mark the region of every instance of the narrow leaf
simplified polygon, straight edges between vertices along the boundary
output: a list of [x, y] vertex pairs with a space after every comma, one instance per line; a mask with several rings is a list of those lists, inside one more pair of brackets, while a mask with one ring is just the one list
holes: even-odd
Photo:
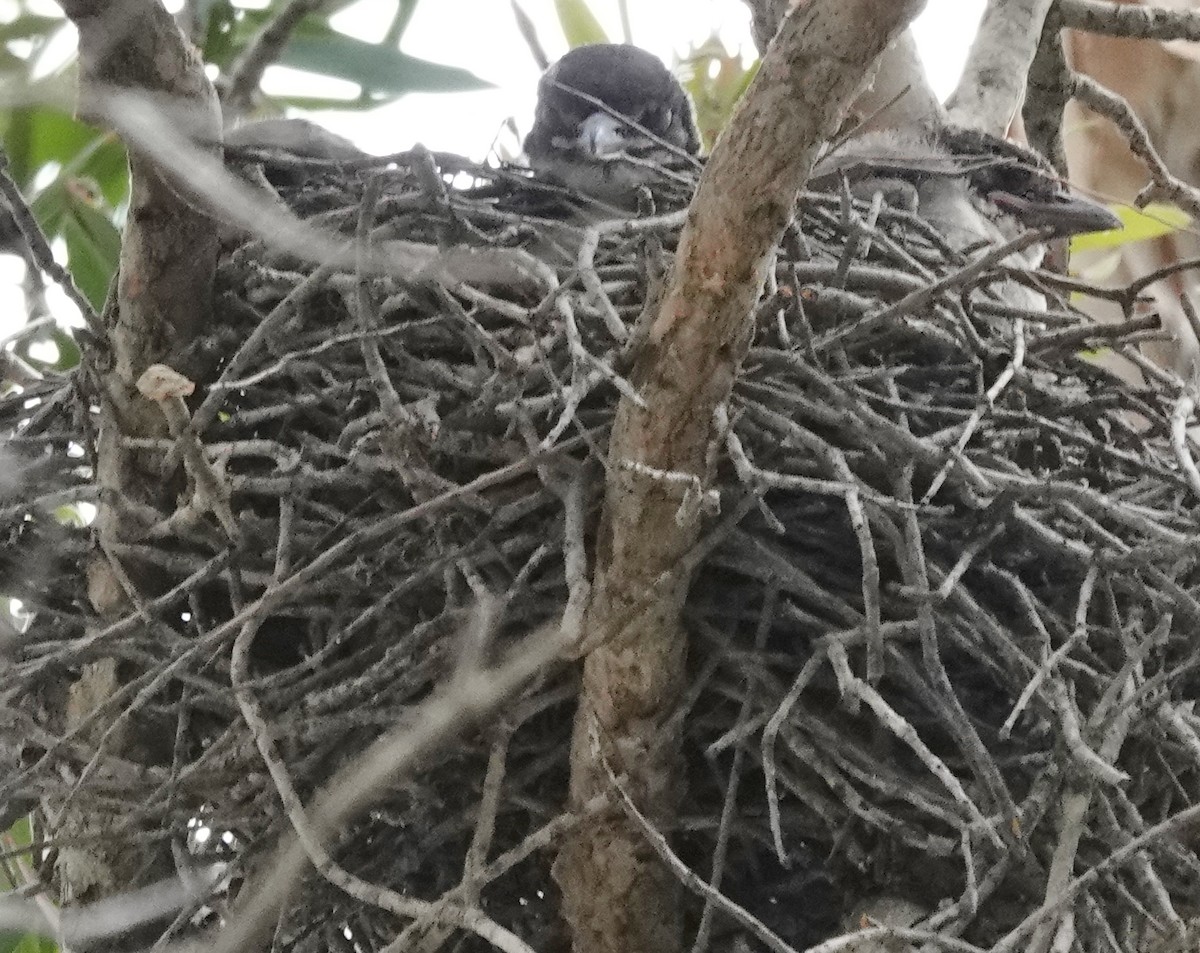
[[585, 0], [555, 0], [555, 8], [561, 28], [569, 46], [573, 48], [584, 45], [608, 42], [608, 37]]
[[1118, 206], [1113, 209], [1124, 225], [1123, 229], [1114, 229], [1077, 236], [1071, 240], [1071, 252], [1077, 252], [1120, 247], [1135, 242], [1156, 238], [1187, 227], [1191, 222], [1190, 216], [1176, 206], [1164, 203], [1152, 203], [1142, 210], [1126, 205]]
[[98, 311], [102, 308], [119, 259], [120, 249], [120, 235], [108, 216], [83, 200], [76, 198], [70, 202], [62, 219], [59, 231], [66, 243], [68, 255], [68, 268], [80, 290]]

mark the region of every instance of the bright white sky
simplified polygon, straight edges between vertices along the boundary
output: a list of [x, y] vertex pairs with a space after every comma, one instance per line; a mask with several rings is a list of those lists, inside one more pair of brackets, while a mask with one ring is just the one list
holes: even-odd
[[[483, 159], [506, 119], [513, 118], [523, 136], [531, 121], [538, 70], [515, 24], [509, 3], [504, 0], [426, 0], [420, 3], [402, 43], [403, 50], [433, 60], [466, 67], [497, 86], [492, 90], [461, 94], [412, 94], [391, 106], [367, 114], [317, 117], [372, 153], [401, 151], [418, 141], [431, 148]], [[741, 0], [631, 0], [629, 6], [633, 41], [660, 56], [669, 65], [717, 32], [728, 50], [754, 54], [747, 8]], [[984, 0], [931, 0], [914, 28], [934, 89], [944, 98], [955, 86], [984, 6]], [[394, 5], [388, 0], [361, 0], [334, 20], [339, 29], [365, 39], [377, 39], [381, 8], [390, 12]], [[552, 60], [567, 50], [551, 0], [518, 0], [534, 22], [543, 48]], [[591, 8], [612, 40], [622, 40], [617, 0], [591, 0]]]
[[[531, 122], [538, 69], [517, 29], [509, 3], [504, 0], [422, 0], [401, 45], [405, 51], [436, 61], [468, 68], [496, 86], [492, 90], [458, 94], [412, 94], [391, 105], [365, 113], [318, 113], [312, 118], [355, 141], [363, 149], [378, 154], [401, 151], [419, 141], [433, 149], [484, 159], [497, 139], [512, 151], [520, 140], [502, 129], [509, 118], [523, 137]], [[747, 9], [740, 0], [630, 0], [633, 41], [659, 55], [668, 65], [716, 32], [728, 49], [753, 54]], [[934, 89], [944, 98], [957, 82], [985, 0], [928, 0], [927, 8], [913, 28]], [[0, 255], [0, 343], [24, 324], [23, 298], [19, 289], [24, 267], [14, 256]], [[374, 41], [395, 9], [395, 0], [361, 0], [338, 15], [335, 26], [348, 33]], [[542, 45], [552, 60], [567, 50], [551, 0], [519, 0], [535, 24]], [[337, 83], [301, 77], [273, 67], [265, 79], [265, 89], [332, 96], [338, 94]], [[616, 0], [591, 0], [591, 7], [612, 40], [621, 39]], [[65, 319], [75, 310], [61, 294], [51, 293], [51, 308]], [[14, 0], [0, 0], [0, 23], [11, 19], [18, 9]], [[41, 0], [50, 13], [56, 9], [48, 0]], [[344, 94], [352, 97], [358, 90], [349, 87]], [[181, 0], [167, 1], [172, 10]]]

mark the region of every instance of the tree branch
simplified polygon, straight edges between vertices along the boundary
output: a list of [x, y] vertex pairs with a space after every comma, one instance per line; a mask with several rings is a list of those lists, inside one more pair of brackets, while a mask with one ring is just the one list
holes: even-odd
[[[121, 443], [125, 437], [159, 437], [167, 431], [159, 409], [136, 390], [136, 379], [154, 362], [179, 367], [179, 356], [208, 322], [218, 247], [216, 224], [184, 196], [162, 169], [132, 147], [129, 151], [132, 180], [128, 218], [122, 242], [118, 277], [103, 314], [104, 345], [86, 353], [101, 408], [94, 477], [103, 495], [96, 522], [99, 545], [87, 561], [88, 595], [97, 617], [111, 621], [129, 611], [128, 582], [103, 553], [121, 542], [123, 500], [171, 511], [174, 489], [154, 465], [148, 465]], [[219, 142], [219, 114], [216, 97], [198, 56], [158, 0], [61, 0], [62, 8], [79, 30], [80, 109], [89, 119], [107, 120], [112, 91], [131, 88], [150, 92], [188, 119], [207, 142]], [[170, 853], [158, 845], [138, 849], [92, 846], [107, 819], [78, 810], [62, 812], [57, 834], [85, 845], [60, 853], [58, 867], [63, 900], [73, 902], [168, 874], [172, 869]], [[102, 658], [84, 667], [79, 679], [64, 687], [66, 729], [83, 724], [122, 688], [114, 659]], [[46, 804], [49, 817], [58, 813], [54, 804]]]
[[950, 121], [958, 125], [975, 128], [998, 135], [1006, 132], [1022, 101], [1024, 86], [1052, 0], [989, 0], [978, 32], [972, 44], [963, 76], [947, 104]]
[[1200, 41], [1200, 10], [1178, 10], [1135, 4], [1111, 2], [1107, 0], [1059, 0], [1058, 9], [1066, 27], [1111, 36], [1166, 41], [1179, 40]]
[[249, 109], [267, 66], [277, 59], [294, 31], [306, 16], [320, 9], [328, 0], [292, 0], [257, 33], [228, 71], [228, 81], [223, 94], [224, 115], [230, 122]]
[[884, 128], [900, 128], [918, 125], [937, 126], [945, 122], [944, 109], [930, 85], [911, 31], [905, 30], [888, 46], [880, 57], [875, 74], [868, 85], [855, 100], [853, 110], [865, 130]]
[[[586, 641], [603, 641], [586, 659], [572, 755], [571, 803], [580, 807], [608, 789], [603, 763], [606, 757], [623, 776], [633, 802], [654, 823], [669, 827], [680, 792], [676, 708], [683, 683], [687, 640], [679, 615], [690, 581], [682, 562], [701, 532], [703, 498], [711, 479], [716, 417], [728, 399], [752, 330], [752, 315], [770, 256], [791, 216], [796, 198], [825, 139], [834, 131], [872, 64], [923, 4], [923, 0], [815, 0], [792, 9], [764, 57], [761, 68], [706, 165], [681, 237], [672, 275], [631, 378], [642, 400], [621, 399], [611, 440], [603, 523], [597, 544], [594, 589], [585, 624]], [[670, 953], [680, 946], [679, 886], [629, 818], [614, 809], [585, 823], [567, 842], [555, 867], [577, 953]], [[599, 736], [603, 752], [590, 742]]]
[[1068, 99], [1071, 74], [1067, 64], [1062, 41], [1062, 17], [1058, 7], [1054, 7], [1047, 14], [1034, 58], [1030, 68], [1022, 113], [1027, 139], [1032, 146], [1049, 159], [1060, 172], [1065, 173], [1067, 169], [1062, 130], [1064, 109]]
[[1075, 75], [1069, 94], [1080, 103], [1112, 122], [1128, 143], [1131, 151], [1147, 168], [1152, 182], [1136, 197], [1134, 204], [1140, 208], [1156, 199], [1174, 202], [1194, 218], [1200, 218], [1200, 190], [1173, 175], [1152, 144], [1147, 129], [1125, 100], [1086, 76]]
[[[160, 169], [131, 149], [130, 160], [132, 182], [128, 223], [123, 239], [117, 293], [118, 314], [109, 332], [119, 378], [133, 394], [135, 381], [150, 363], [174, 364], [172, 359], [207, 323], [217, 251], [217, 232], [214, 222], [182, 194]], [[108, 95], [113, 89], [135, 89], [159, 95], [172, 111], [186, 117], [198, 141], [219, 143], [220, 122], [216, 97], [196, 52], [157, 0], [63, 0], [64, 11], [79, 29], [80, 109], [89, 119], [107, 121]]]
[[[853, 114], [864, 130], [920, 125], [936, 125], [944, 121], [942, 106], [929, 84], [922, 60], [910, 31], [904, 30], [888, 46], [880, 57], [873, 77], [855, 100]], [[753, 34], [760, 53], [764, 53], [790, 6], [792, 0], [744, 0], [751, 12]]]

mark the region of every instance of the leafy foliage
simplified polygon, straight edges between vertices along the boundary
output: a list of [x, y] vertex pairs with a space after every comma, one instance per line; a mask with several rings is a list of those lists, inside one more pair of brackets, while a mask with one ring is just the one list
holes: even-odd
[[[296, 70], [343, 80], [360, 85], [361, 93], [357, 103], [339, 101], [340, 108], [373, 107], [410, 92], [456, 92], [486, 88], [490, 85], [465, 69], [437, 63], [401, 52], [387, 37], [378, 43], [370, 43], [347, 35], [333, 28], [329, 21], [330, 15], [339, 11], [333, 8], [323, 16], [313, 15], [305, 18], [294, 32], [277, 62]], [[284, 4], [278, 0], [262, 10], [237, 10], [225, 0], [218, 29], [209, 26], [203, 51], [206, 61], [227, 69], [261, 29], [273, 19]], [[277, 103], [286, 101], [286, 97], [273, 97]]]
[[[77, 72], [74, 56], [60, 62], [61, 39], [71, 28], [66, 18], [35, 12], [28, 0], [21, 0], [12, 19], [0, 24], [0, 80], [15, 105], [0, 109], [0, 141], [15, 181], [30, 201], [37, 220], [51, 242], [65, 247], [67, 268], [84, 294], [97, 310], [102, 306], [117, 265], [120, 248], [119, 224], [128, 200], [128, 173], [124, 147], [114, 136], [72, 118]], [[418, 0], [400, 0], [379, 42], [366, 42], [335, 30], [331, 20], [353, 1], [339, 0], [306, 17], [294, 32], [277, 61], [298, 71], [344, 80], [359, 85], [359, 97], [349, 100], [297, 94], [274, 96], [265, 108], [279, 112], [286, 107], [356, 109], [374, 108], [410, 92], [452, 92], [484, 88], [490, 85], [465, 69], [402, 53], [398, 46]], [[203, 21], [180, 25], [193, 37], [206, 61], [217, 68], [217, 85], [257, 36], [286, 7], [286, 0], [271, 0], [264, 8], [251, 8], [250, 0], [217, 0], [201, 6]], [[78, 350], [64, 332], [49, 330], [21, 341], [22, 353], [40, 341], [54, 340], [59, 352], [59, 364], [78, 361]]]
[[758, 60], [746, 65], [739, 52], [729, 52], [718, 38], [714, 36], [693, 50], [680, 62], [683, 83], [694, 102], [697, 123], [704, 148], [711, 149], [718, 134], [728, 120], [737, 101], [741, 98], [757, 70]]
[[555, 10], [568, 45], [572, 48], [583, 45], [608, 42], [608, 37], [585, 0], [555, 0]]

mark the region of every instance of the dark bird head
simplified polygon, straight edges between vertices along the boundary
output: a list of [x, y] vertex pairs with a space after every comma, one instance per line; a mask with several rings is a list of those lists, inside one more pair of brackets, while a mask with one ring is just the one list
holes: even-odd
[[532, 169], [540, 176], [610, 204], [626, 206], [633, 204], [638, 186], [667, 183], [697, 154], [700, 144], [688, 95], [659, 59], [639, 48], [625, 44], [598, 44], [574, 48], [545, 71], [539, 83], [534, 124], [523, 145]]
[[930, 133], [914, 130], [888, 130], [865, 134], [834, 149], [818, 163], [811, 180], [815, 188], [827, 188], [845, 175], [855, 193], [867, 196], [881, 189], [887, 197], [901, 196], [919, 214], [938, 228], [952, 243], [962, 248], [979, 241], [1008, 240], [1027, 228], [1050, 228], [1058, 237], [1121, 227], [1120, 220], [1107, 208], [1073, 192], [1043, 158], [1027, 148], [978, 130], [946, 128]]
[[1049, 227], [1060, 237], [1123, 227], [1120, 219], [1106, 207], [1072, 191], [1047, 161], [1034, 151], [1011, 141], [975, 130], [960, 128], [946, 128], [939, 133], [940, 142], [964, 169], [973, 191], [980, 201], [989, 202], [999, 210], [998, 214], [1010, 216], [1025, 228]]

